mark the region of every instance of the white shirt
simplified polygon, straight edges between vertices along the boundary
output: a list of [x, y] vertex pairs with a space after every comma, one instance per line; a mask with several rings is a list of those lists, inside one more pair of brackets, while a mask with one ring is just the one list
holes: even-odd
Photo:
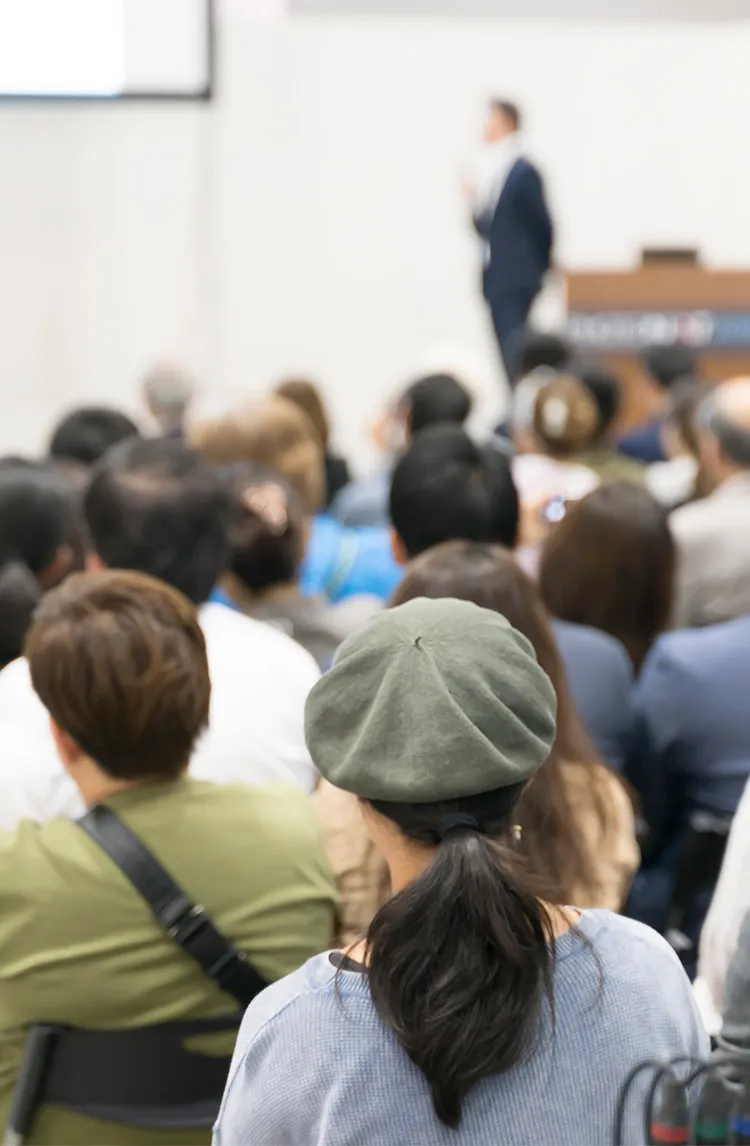
[[[284, 633], [213, 602], [200, 609], [200, 622], [206, 641], [212, 688], [209, 728], [197, 746], [191, 764], [191, 774], [201, 779], [222, 783], [240, 781], [260, 785], [283, 782], [313, 793], [318, 777], [304, 743], [304, 709], [307, 695], [320, 675], [312, 657]], [[49, 716], [32, 688], [27, 660], [19, 659], [0, 672], [0, 828], [12, 829], [22, 818], [44, 822], [58, 815], [77, 816], [84, 811], [77, 790], [62, 768], [49, 729]]]
[[700, 940], [699, 975], [706, 987], [716, 1011], [722, 1016], [724, 1005], [724, 988], [727, 974], [738, 944], [740, 931], [750, 907], [750, 881], [747, 876], [750, 865], [750, 784], [748, 784], [738, 807], [731, 829], [721, 873]]

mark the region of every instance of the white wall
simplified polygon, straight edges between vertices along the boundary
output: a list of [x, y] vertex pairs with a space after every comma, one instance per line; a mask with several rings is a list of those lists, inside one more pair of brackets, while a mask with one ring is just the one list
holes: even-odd
[[357, 448], [366, 416], [414, 367], [446, 349], [469, 363], [487, 397], [499, 403], [497, 369], [476, 287], [476, 252], [457, 189], [488, 92], [512, 93], [528, 110], [530, 146], [545, 168], [560, 223], [559, 260], [573, 266], [627, 266], [645, 243], [697, 244], [715, 266], [750, 266], [750, 149], [747, 145], [750, 93], [746, 80], [750, 25], [581, 24], [381, 20], [309, 20], [261, 28], [237, 19], [224, 29], [219, 97], [213, 106], [0, 107], [0, 316], [0, 450], [37, 447], [60, 409], [85, 398], [135, 405], [138, 373], [157, 355], [178, 354], [201, 372], [211, 400], [262, 388], [287, 369], [307, 369], [323, 378], [336, 407], [343, 444]]

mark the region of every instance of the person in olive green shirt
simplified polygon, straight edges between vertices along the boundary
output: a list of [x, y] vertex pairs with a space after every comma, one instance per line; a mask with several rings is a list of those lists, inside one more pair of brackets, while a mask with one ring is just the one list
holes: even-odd
[[[63, 765], [76, 784], [87, 807], [105, 802], [142, 841], [195, 902], [202, 904], [220, 930], [240, 948], [267, 981], [283, 977], [331, 944], [336, 906], [336, 887], [323, 855], [313, 810], [307, 797], [297, 789], [220, 786], [191, 779], [186, 773], [191, 751], [208, 718], [210, 688], [204, 641], [191, 603], [165, 584], [138, 573], [109, 572], [74, 576], [44, 599], [26, 645], [33, 685], [50, 714], [52, 730]], [[15, 832], [0, 833], [0, 1125], [5, 1126], [29, 1025], [42, 1022], [103, 1029], [122, 1029], [229, 1014], [238, 1008], [168, 936], [129, 880], [74, 821], [59, 819], [41, 826], [24, 821]], [[48, 1106], [36, 1115], [29, 1143], [166, 1144], [209, 1142], [210, 1131], [155, 1131], [105, 1123]]]

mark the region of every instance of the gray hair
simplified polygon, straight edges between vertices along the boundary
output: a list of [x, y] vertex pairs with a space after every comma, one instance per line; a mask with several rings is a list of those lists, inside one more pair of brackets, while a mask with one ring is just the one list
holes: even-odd
[[698, 424], [701, 429], [710, 433], [716, 440], [722, 453], [728, 461], [739, 467], [750, 469], [750, 429], [738, 425], [722, 411], [720, 400], [715, 392], [710, 394], [701, 402], [698, 412]]
[[144, 379], [144, 389], [146, 397], [152, 407], [166, 413], [176, 414], [184, 412], [188, 406], [193, 395], [193, 386], [192, 381], [187, 373], [175, 367], [159, 366], [151, 370]]

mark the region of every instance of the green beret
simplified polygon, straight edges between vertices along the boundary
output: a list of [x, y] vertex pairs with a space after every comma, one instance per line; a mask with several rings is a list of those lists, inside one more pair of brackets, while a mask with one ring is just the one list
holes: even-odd
[[532, 645], [500, 615], [464, 601], [420, 599], [381, 613], [342, 644], [331, 670], [313, 688], [306, 706], [306, 736], [311, 756], [321, 775], [335, 786], [367, 799], [409, 803], [430, 803], [476, 795], [524, 782], [546, 761], [555, 737], [556, 698], [552, 684], [537, 662]]

